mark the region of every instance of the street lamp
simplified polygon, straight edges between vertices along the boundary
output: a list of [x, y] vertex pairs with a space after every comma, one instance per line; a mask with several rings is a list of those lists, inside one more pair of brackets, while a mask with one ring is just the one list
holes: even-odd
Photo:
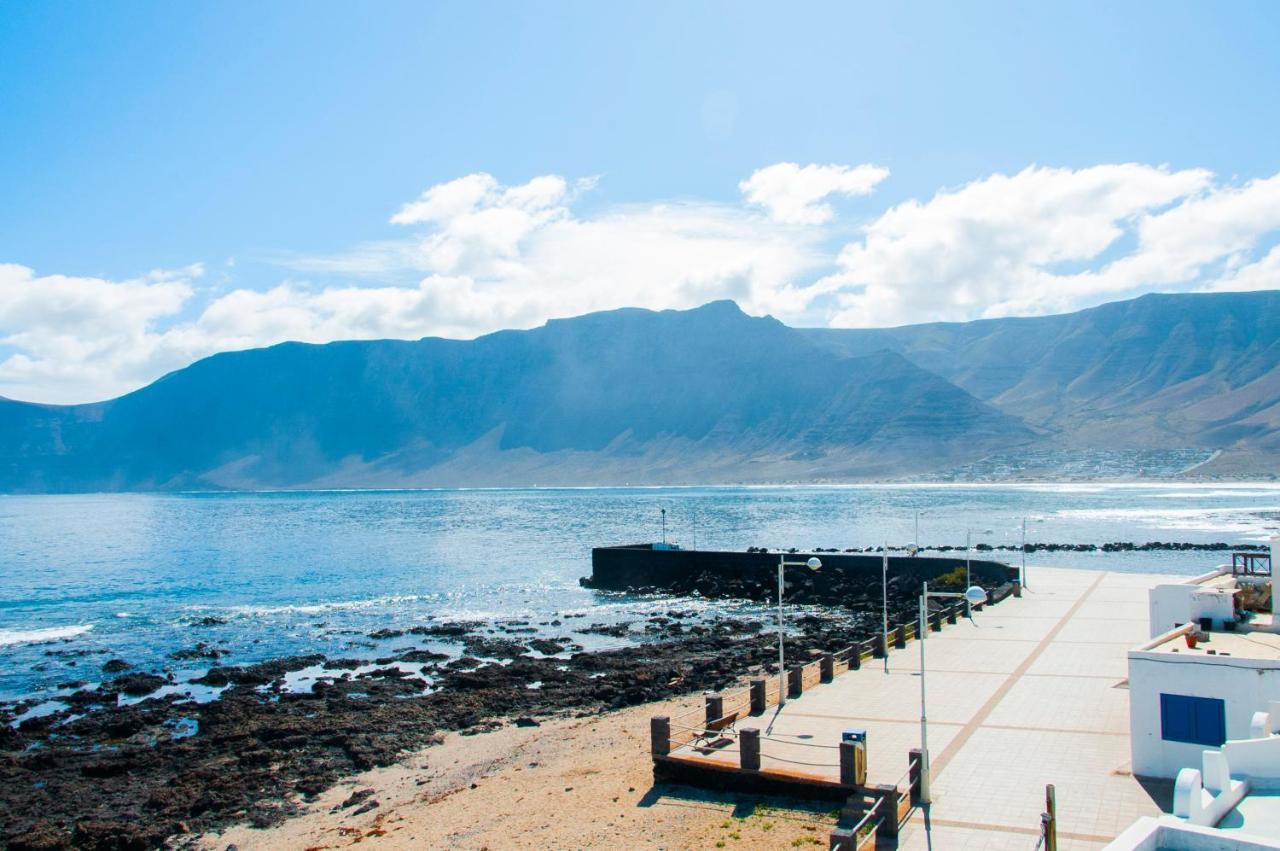
[[786, 567], [806, 567], [812, 571], [818, 571], [821, 567], [821, 561], [816, 557], [812, 557], [804, 562], [795, 561], [791, 562], [786, 561], [785, 555], [780, 554], [777, 577], [778, 589], [778, 630], [779, 676], [780, 689], [779, 698], [779, 706], [784, 706], [787, 692], [784, 649], [783, 614], [784, 572]]
[[882, 551], [882, 645], [884, 652], [884, 673], [889, 674], [888, 659], [888, 627], [887, 604], [887, 578], [889, 559], [889, 549], [886, 541], [883, 546]]
[[1027, 550], [1026, 529], [1026, 517], [1023, 517], [1021, 525], [1021, 561], [1020, 584], [1026, 589], [1026, 554]]
[[924, 804], [931, 803], [930, 784], [930, 765], [927, 738], [926, 682], [925, 640], [928, 632], [928, 599], [933, 598], [957, 598], [964, 599], [968, 605], [978, 605], [986, 601], [987, 597], [985, 590], [977, 586], [969, 586], [964, 593], [948, 592], [930, 592], [925, 581], [919, 603], [919, 618], [918, 636], [920, 647], [921, 740], [920, 793], [920, 801]]

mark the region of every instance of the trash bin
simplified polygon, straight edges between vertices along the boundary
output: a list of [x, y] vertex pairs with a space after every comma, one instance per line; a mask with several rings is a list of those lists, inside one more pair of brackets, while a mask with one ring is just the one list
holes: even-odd
[[867, 730], [858, 728], [850, 728], [842, 731], [841, 738], [842, 745], [846, 743], [852, 744], [852, 765], [845, 765], [849, 749], [842, 747], [841, 759], [842, 763], [841, 770], [842, 782], [850, 782], [861, 787], [866, 784], [867, 770]]

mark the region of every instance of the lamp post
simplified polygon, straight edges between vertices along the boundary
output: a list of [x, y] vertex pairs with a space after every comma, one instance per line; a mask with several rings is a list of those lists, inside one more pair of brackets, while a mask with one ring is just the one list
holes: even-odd
[[987, 596], [985, 590], [977, 586], [969, 586], [964, 593], [946, 592], [929, 592], [927, 582], [923, 584], [922, 594], [919, 601], [919, 622], [918, 633], [920, 648], [921, 745], [920, 788], [920, 801], [924, 804], [931, 803], [930, 778], [930, 760], [927, 739], [926, 675], [925, 641], [928, 631], [928, 599], [933, 598], [962, 598], [970, 605], [977, 605], [985, 602]]
[[883, 545], [882, 556], [882, 637], [884, 653], [884, 672], [888, 674], [888, 631], [887, 598], [888, 549], [887, 542]]
[[786, 567], [807, 567], [813, 571], [818, 571], [821, 567], [821, 561], [814, 556], [803, 562], [787, 562], [785, 555], [780, 554], [777, 574], [778, 600], [777, 616], [778, 622], [779, 680], [780, 689], [779, 698], [779, 706], [784, 706], [787, 694], [784, 646], [784, 617], [783, 612], [784, 572]]
[[971, 545], [972, 531], [968, 527], [966, 530], [966, 588], [972, 587], [971, 576]]
[[1026, 532], [1026, 518], [1024, 517], [1021, 524], [1021, 565], [1020, 582], [1023, 588], [1026, 588], [1026, 553], [1027, 549]]

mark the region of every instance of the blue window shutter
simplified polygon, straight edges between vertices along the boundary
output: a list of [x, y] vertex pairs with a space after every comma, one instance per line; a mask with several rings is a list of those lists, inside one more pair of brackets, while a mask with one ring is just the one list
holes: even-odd
[[1218, 699], [1200, 698], [1195, 700], [1196, 708], [1196, 740], [1200, 743], [1215, 746], [1220, 746], [1226, 741], [1224, 701]]
[[1218, 747], [1225, 743], [1225, 703], [1222, 699], [1165, 694], [1160, 694], [1161, 720], [1161, 736], [1164, 740]]
[[1161, 737], [1166, 740], [1187, 742], [1193, 740], [1193, 718], [1190, 706], [1184, 696], [1176, 695], [1160, 694], [1161, 712]]

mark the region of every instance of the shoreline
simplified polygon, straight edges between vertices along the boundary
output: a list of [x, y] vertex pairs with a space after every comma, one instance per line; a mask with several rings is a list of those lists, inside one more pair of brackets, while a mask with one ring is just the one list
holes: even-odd
[[[720, 618], [688, 624], [675, 599], [667, 613], [650, 615], [644, 629], [669, 638], [631, 647], [559, 656], [532, 657], [518, 638], [468, 634], [455, 637], [507, 657], [490, 663], [468, 656], [441, 665], [442, 656], [409, 649], [370, 672], [352, 676], [356, 661], [312, 656], [283, 658], [240, 668], [214, 668], [197, 682], [224, 688], [215, 701], [191, 704], [172, 694], [125, 705], [109, 705], [132, 693], [150, 693], [167, 684], [154, 674], [126, 673], [92, 690], [71, 694], [71, 708], [28, 719], [14, 730], [15, 705], [0, 707], [0, 811], [7, 813], [0, 838], [11, 848], [153, 847], [242, 823], [261, 829], [283, 823], [320, 801], [347, 777], [395, 765], [412, 753], [433, 766], [432, 751], [451, 737], [469, 740], [486, 733], [603, 718], [609, 713], [728, 685], [754, 672], [776, 673], [774, 639], [755, 618]], [[793, 617], [789, 651], [798, 657], [874, 632], [879, 613], [834, 609]], [[288, 675], [317, 664], [332, 673], [301, 693], [287, 691]], [[440, 689], [423, 694], [424, 681], [395, 666], [408, 656], [440, 677]]]

